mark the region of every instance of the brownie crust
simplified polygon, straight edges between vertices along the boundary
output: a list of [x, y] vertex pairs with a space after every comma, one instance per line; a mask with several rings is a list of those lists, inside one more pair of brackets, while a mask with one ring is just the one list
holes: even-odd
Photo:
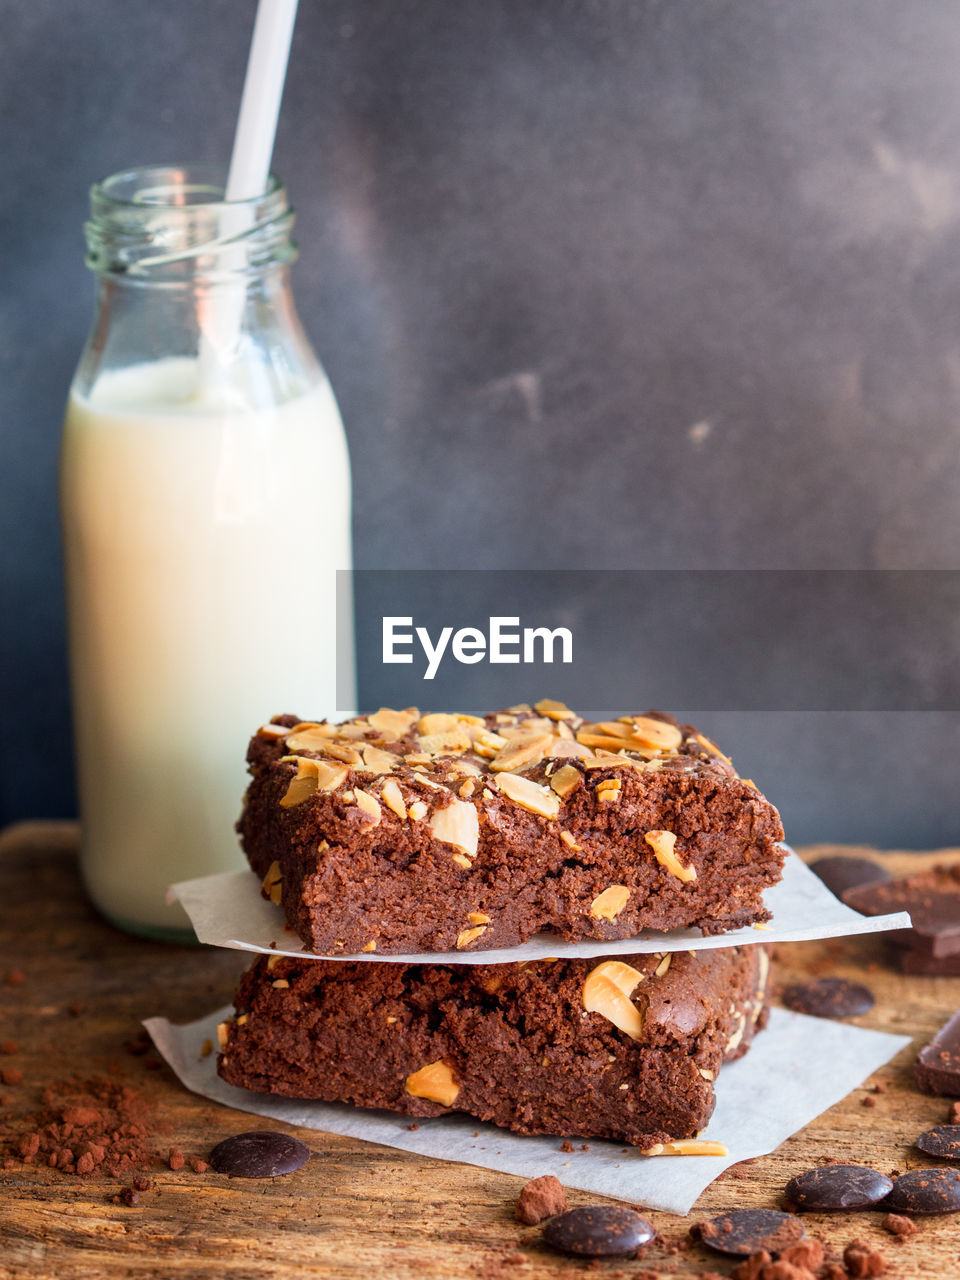
[[661, 1143], [697, 1137], [714, 1109], [714, 1080], [723, 1063], [743, 1055], [765, 1022], [769, 955], [763, 945], [606, 959], [545, 961], [500, 965], [412, 965], [262, 957], [244, 974], [236, 999], [236, 1018], [221, 1025], [218, 1072], [225, 1081], [243, 1088], [290, 1097], [339, 1101], [421, 1117], [459, 1111], [523, 1134], [550, 1134], [613, 1139], [649, 1150]]
[[783, 831], [778, 812], [750, 781], [741, 779], [726, 756], [696, 729], [656, 712], [588, 725], [559, 703], [543, 702], [479, 718], [387, 711], [334, 726], [280, 715], [253, 736], [248, 755], [251, 779], [238, 829], [248, 861], [307, 948], [319, 954], [477, 950], [515, 946], [544, 929], [570, 940], [630, 938], [640, 931], [694, 926], [711, 935], [769, 918], [761, 894], [782, 876]]

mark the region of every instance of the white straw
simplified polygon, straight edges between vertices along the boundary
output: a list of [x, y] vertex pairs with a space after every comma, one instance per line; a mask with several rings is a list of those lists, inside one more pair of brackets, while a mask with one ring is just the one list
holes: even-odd
[[[298, 0], [259, 0], [249, 55], [225, 193], [226, 202], [253, 200], [266, 192]], [[243, 289], [241, 285], [229, 291], [224, 287], [201, 307], [198, 396], [204, 397], [217, 387], [222, 395], [228, 386], [225, 374], [236, 353], [242, 323]], [[237, 236], [252, 226], [252, 211], [243, 205], [222, 218], [221, 229]], [[239, 246], [222, 250], [219, 264], [224, 268], [241, 268], [245, 253]]]
[[225, 193], [228, 201], [251, 199], [264, 194], [268, 178], [297, 8], [298, 0], [259, 0]]

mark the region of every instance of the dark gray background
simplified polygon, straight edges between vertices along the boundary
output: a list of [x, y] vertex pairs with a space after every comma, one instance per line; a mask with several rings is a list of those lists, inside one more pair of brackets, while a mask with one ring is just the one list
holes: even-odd
[[[356, 561], [363, 567], [960, 568], [960, 20], [953, 0], [828, 0], [323, 0], [303, 0], [275, 164], [299, 209], [298, 303], [340, 398], [355, 461]], [[0, 50], [2, 296], [0, 300], [0, 820], [73, 812], [54, 471], [62, 401], [91, 316], [92, 284], [82, 265], [81, 227], [90, 180], [132, 164], [227, 157], [254, 8], [250, 0], [1, 0]], [[918, 846], [960, 841], [960, 717], [925, 714], [711, 714], [705, 726], [782, 806], [790, 836]], [[613, 600], [609, 617], [628, 641], [638, 602]], [[706, 660], [678, 644], [678, 664]]]

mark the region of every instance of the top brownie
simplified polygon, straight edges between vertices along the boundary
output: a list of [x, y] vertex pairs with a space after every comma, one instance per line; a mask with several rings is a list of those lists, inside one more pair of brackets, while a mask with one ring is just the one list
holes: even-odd
[[247, 755], [251, 779], [238, 826], [246, 856], [263, 882], [263, 893], [283, 907], [288, 924], [317, 954], [480, 950], [517, 945], [543, 929], [569, 939], [627, 939], [640, 931], [695, 926], [708, 935], [768, 919], [761, 893], [780, 878], [784, 856], [780, 815], [750, 781], [739, 777], [727, 756], [695, 729], [657, 711], [589, 724], [560, 703], [545, 700], [481, 717], [384, 710], [335, 725], [278, 716], [254, 735]]

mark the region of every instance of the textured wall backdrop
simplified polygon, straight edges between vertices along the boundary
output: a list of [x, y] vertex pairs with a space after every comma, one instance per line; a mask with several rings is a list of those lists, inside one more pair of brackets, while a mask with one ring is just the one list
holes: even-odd
[[[276, 163], [299, 210], [298, 302], [341, 401], [355, 462], [356, 562], [365, 567], [960, 567], [960, 14], [952, 0], [822, 0], [347, 0], [302, 0]], [[73, 812], [54, 468], [62, 403], [90, 316], [92, 284], [82, 265], [81, 228], [90, 180], [131, 164], [227, 156], [254, 7], [253, 0], [1, 0], [0, 70], [2, 292], [0, 296], [0, 820]], [[920, 845], [959, 840], [960, 717], [924, 715], [715, 715], [707, 726], [783, 807], [791, 836]], [[613, 601], [610, 614], [628, 633], [636, 602]], [[677, 663], [698, 661], [678, 645]]]

